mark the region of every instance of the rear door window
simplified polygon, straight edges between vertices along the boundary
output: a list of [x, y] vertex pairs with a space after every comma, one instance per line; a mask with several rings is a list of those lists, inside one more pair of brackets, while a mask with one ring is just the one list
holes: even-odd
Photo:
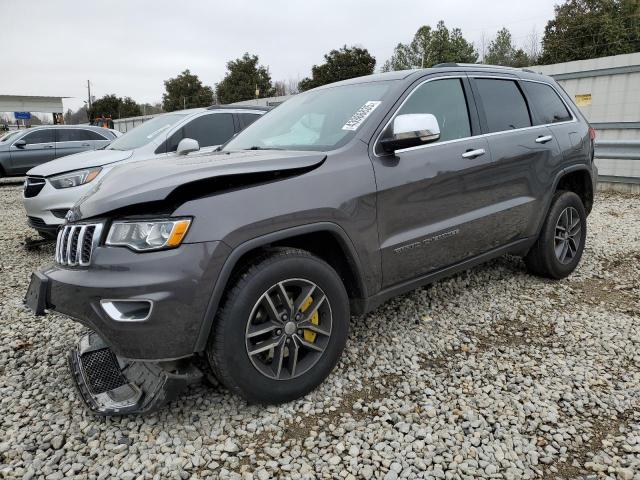
[[200, 116], [185, 125], [172, 135], [167, 143], [167, 152], [176, 151], [178, 143], [184, 138], [190, 138], [198, 141], [201, 148], [210, 146], [221, 145], [231, 138], [235, 132], [233, 115], [229, 113], [217, 113]]
[[82, 141], [101, 140], [105, 140], [105, 138], [96, 132], [83, 129], [57, 129], [56, 132], [57, 136], [55, 141], [59, 142]]
[[54, 142], [54, 129], [42, 129], [30, 133], [24, 136], [23, 139], [28, 144], [32, 144], [49, 143]]
[[505, 131], [528, 127], [532, 125], [527, 105], [522, 93], [516, 82], [511, 80], [493, 79], [487, 79], [479, 78], [475, 80], [481, 102], [483, 107], [487, 125], [487, 133]]
[[571, 120], [571, 115], [563, 101], [560, 98], [555, 90], [549, 85], [542, 83], [525, 81], [523, 83], [528, 98], [536, 114], [535, 125], [548, 124], [567, 121]]
[[471, 136], [471, 130], [466, 100], [461, 79], [450, 79], [434, 80], [425, 83], [415, 89], [398, 112], [397, 115], [408, 114], [432, 114], [437, 118], [441, 133], [439, 141], [452, 140]]

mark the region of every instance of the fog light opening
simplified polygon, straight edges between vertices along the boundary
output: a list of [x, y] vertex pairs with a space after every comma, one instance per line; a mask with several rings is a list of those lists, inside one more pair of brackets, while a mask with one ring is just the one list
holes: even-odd
[[105, 313], [114, 321], [129, 322], [145, 321], [149, 318], [153, 306], [153, 302], [149, 300], [101, 300], [101, 306]]

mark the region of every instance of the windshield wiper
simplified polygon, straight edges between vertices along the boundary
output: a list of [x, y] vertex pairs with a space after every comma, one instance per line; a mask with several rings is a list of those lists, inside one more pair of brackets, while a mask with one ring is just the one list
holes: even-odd
[[252, 146], [249, 148], [244, 150], [284, 150], [283, 148], [273, 147], [266, 147], [256, 146]]

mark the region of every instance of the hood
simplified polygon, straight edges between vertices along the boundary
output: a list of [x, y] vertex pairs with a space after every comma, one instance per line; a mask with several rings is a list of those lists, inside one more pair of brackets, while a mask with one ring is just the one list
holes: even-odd
[[44, 163], [29, 170], [26, 175], [35, 176], [42, 176], [46, 177], [84, 168], [103, 166], [108, 164], [125, 160], [131, 157], [134, 152], [130, 150], [126, 151], [112, 150], [92, 150], [66, 156]]
[[255, 174], [293, 174], [297, 170], [306, 170], [320, 165], [326, 158], [326, 154], [318, 152], [280, 151], [259, 151], [219, 152], [197, 155], [175, 156], [123, 164], [111, 170], [70, 210], [66, 220], [73, 221], [93, 217], [124, 208], [145, 203], [166, 201], [172, 193], [179, 191], [187, 193], [209, 188], [212, 192], [217, 188], [211, 185], [211, 181], [223, 177], [240, 177], [244, 175], [255, 178]]

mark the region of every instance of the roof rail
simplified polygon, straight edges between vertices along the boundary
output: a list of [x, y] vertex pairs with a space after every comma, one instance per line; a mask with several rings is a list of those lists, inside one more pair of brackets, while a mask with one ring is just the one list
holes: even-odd
[[219, 109], [224, 110], [228, 109], [247, 110], [252, 110], [267, 111], [271, 109], [269, 107], [254, 105], [240, 105], [226, 104], [224, 105], [214, 105], [207, 107], [207, 110], [214, 110]]
[[501, 69], [522, 71], [530, 73], [537, 73], [530, 69], [496, 65], [477, 63], [458, 63], [448, 62], [434, 65], [433, 68], [450, 67], [462, 67], [485, 68], [497, 68]]

